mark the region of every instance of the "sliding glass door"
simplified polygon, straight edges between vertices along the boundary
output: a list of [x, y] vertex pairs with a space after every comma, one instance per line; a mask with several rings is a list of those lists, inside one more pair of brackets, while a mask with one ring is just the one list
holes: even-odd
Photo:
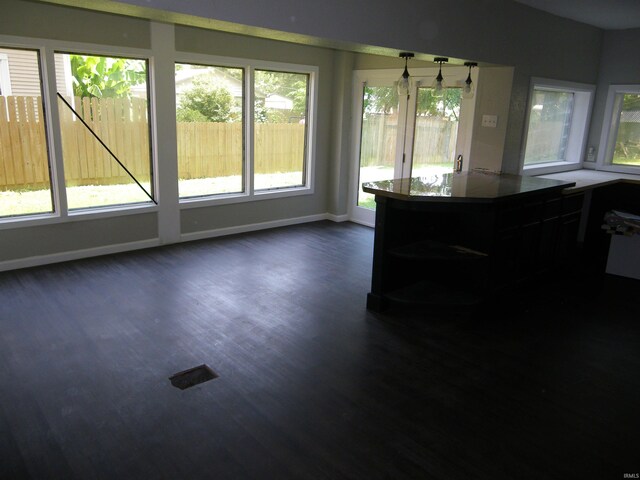
[[461, 116], [473, 109], [473, 100], [462, 101], [460, 87], [466, 78], [467, 69], [452, 67], [446, 78], [454, 86], [448, 89], [443, 97], [437, 97], [429, 86], [438, 69], [423, 69], [412, 71], [412, 82], [408, 95], [399, 95], [397, 89], [397, 71], [356, 71], [354, 78], [354, 112], [353, 135], [354, 164], [350, 200], [350, 219], [357, 222], [374, 225], [375, 202], [373, 196], [362, 190], [362, 183], [382, 180], [415, 176], [428, 176], [452, 171], [456, 157], [465, 151], [465, 142], [471, 135], [458, 135]]
[[[393, 178], [398, 161], [397, 156], [399, 151], [398, 144], [403, 136], [399, 128], [399, 114], [400, 106], [398, 92], [393, 86], [383, 85], [379, 86], [364, 84], [362, 88], [362, 116], [360, 140], [360, 157], [358, 173], [359, 179], [357, 184]], [[375, 207], [373, 195], [363, 192], [360, 185], [356, 202], [359, 207], [370, 209]]]

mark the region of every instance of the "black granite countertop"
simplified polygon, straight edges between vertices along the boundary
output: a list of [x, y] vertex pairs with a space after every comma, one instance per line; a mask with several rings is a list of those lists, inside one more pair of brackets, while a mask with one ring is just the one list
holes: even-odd
[[539, 193], [544, 190], [559, 190], [576, 185], [574, 182], [536, 177], [477, 172], [455, 173], [436, 174], [426, 177], [403, 178], [373, 182], [363, 184], [363, 191], [377, 195], [403, 200], [414, 201], [465, 201], [490, 202], [513, 196], [525, 195], [529, 193]]

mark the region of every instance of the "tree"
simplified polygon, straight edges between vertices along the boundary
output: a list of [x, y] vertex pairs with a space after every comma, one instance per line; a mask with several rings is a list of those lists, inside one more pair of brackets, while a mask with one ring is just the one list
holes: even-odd
[[[257, 122], [263, 122], [284, 123], [289, 122], [292, 118], [297, 119], [305, 119], [307, 110], [307, 88], [309, 75], [293, 73], [268, 71], [259, 70], [255, 72], [255, 88], [262, 98], [256, 99], [255, 112], [255, 117]], [[265, 106], [265, 98], [271, 95], [278, 95], [292, 100], [293, 106], [291, 110], [282, 110], [270, 109]]]
[[623, 111], [640, 110], [640, 94], [625, 94], [623, 98]]
[[398, 95], [396, 87], [373, 87], [365, 86], [363, 101], [363, 111], [367, 114], [379, 114], [381, 113], [388, 114], [398, 109]]
[[71, 69], [74, 95], [81, 97], [96, 97], [101, 98], [130, 97], [131, 87], [146, 82], [146, 62], [142, 60], [92, 56], [70, 55]]
[[234, 101], [233, 97], [227, 88], [217, 85], [215, 81], [209, 77], [194, 79], [192, 88], [184, 92], [181, 97], [179, 106], [177, 109], [177, 120], [183, 122], [230, 122], [236, 120], [241, 112], [238, 108], [234, 108]]
[[433, 116], [444, 117], [452, 121], [457, 121], [459, 117], [462, 89], [460, 88], [447, 88], [443, 97], [438, 98], [434, 96], [432, 88], [419, 88], [418, 98], [417, 111], [426, 116]]
[[[458, 120], [461, 97], [461, 88], [451, 88], [447, 89], [444, 97], [438, 98], [433, 95], [433, 89], [429, 88], [419, 88], [417, 98], [417, 112], [423, 116], [432, 116], [445, 117], [451, 120]], [[399, 98], [396, 87], [387, 86], [389, 87], [365, 87], [363, 100], [364, 104], [363, 106], [365, 114], [388, 114], [398, 110]]]

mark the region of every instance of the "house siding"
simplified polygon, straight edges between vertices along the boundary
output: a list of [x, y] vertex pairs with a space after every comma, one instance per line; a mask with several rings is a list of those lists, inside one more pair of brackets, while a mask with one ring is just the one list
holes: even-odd
[[30, 50], [4, 49], [0, 49], [0, 53], [6, 54], [7, 57], [12, 95], [17, 96], [41, 96], [41, 89], [38, 71], [37, 53]]
[[[11, 92], [13, 96], [41, 96], [41, 87], [37, 52], [33, 50], [27, 50], [0, 48], [0, 54], [5, 54], [7, 57], [11, 87]], [[64, 89], [65, 84], [63, 62], [63, 57], [56, 55], [56, 81], [59, 89]]]

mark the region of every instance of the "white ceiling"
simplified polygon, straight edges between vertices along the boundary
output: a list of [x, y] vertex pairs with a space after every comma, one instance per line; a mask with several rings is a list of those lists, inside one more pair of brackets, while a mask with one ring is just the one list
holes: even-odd
[[560, 16], [598, 27], [604, 29], [613, 30], [635, 28], [640, 28], [640, 0], [514, 0], [522, 4]]

